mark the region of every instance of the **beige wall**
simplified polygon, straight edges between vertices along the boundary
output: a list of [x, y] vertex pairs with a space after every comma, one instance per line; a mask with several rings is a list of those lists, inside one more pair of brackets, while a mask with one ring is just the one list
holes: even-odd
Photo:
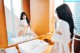
[[50, 32], [53, 32], [54, 33], [55, 28], [55, 24], [54, 15], [55, 11], [54, 13], [54, 0], [49, 0], [49, 26]]
[[31, 20], [31, 24], [32, 30], [33, 30], [39, 35], [45, 34], [49, 32], [49, 0], [30, 0], [30, 8]]

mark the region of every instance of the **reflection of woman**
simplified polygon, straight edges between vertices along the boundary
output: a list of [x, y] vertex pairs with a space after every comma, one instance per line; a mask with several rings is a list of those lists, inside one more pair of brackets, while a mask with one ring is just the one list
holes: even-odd
[[23, 12], [21, 13], [20, 22], [20, 30], [18, 36], [20, 36], [26, 33], [28, 30], [30, 26], [30, 22], [28, 18], [28, 17], [25, 12]]
[[[74, 24], [72, 16], [72, 13], [70, 9], [67, 4], [63, 4], [57, 8], [56, 11], [58, 18], [57, 17], [58, 21], [57, 19], [57, 25], [54, 35], [52, 37], [52, 41], [55, 41], [56, 48], [59, 48], [56, 50], [53, 48], [51, 52], [53, 51], [53, 53], [57, 53], [57, 51], [60, 51], [58, 53], [64, 53], [62, 52], [66, 53], [70, 53], [70, 51], [68, 45], [70, 41], [71, 38], [72, 40], [74, 33], [73, 34], [74, 28]], [[54, 47], [55, 47], [55, 46], [54, 45]], [[58, 49], [59, 49], [60, 50], [58, 50]]]

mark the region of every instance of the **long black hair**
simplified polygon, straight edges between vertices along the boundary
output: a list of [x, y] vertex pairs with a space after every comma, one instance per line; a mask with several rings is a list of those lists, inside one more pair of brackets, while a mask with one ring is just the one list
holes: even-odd
[[23, 20], [23, 15], [26, 15], [26, 20], [29, 26], [30, 24], [30, 20], [28, 18], [27, 14], [24, 12], [22, 12], [20, 18], [20, 20]]
[[60, 19], [65, 21], [69, 24], [71, 36], [69, 37], [72, 38], [74, 34], [74, 23], [71, 10], [70, 9], [68, 5], [67, 4], [64, 4], [60, 5], [60, 6], [56, 8], [56, 12], [59, 18]]

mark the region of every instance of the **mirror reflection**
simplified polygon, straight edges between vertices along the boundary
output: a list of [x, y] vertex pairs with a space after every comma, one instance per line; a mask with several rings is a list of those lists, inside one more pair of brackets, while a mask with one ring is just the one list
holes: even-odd
[[27, 34], [25, 33], [28, 32], [29, 32], [30, 28], [30, 22], [28, 18], [28, 17], [25, 12], [23, 12], [21, 13], [20, 22], [20, 29], [18, 35], [19, 36]]
[[23, 7], [23, 2], [22, 4], [23, 0], [4, 0], [4, 6], [5, 10], [6, 22], [7, 31], [8, 43], [9, 46], [19, 43], [30, 40], [34, 39], [38, 36], [32, 31], [30, 25], [31, 27], [30, 22], [29, 16], [30, 16], [28, 12], [24, 12]]

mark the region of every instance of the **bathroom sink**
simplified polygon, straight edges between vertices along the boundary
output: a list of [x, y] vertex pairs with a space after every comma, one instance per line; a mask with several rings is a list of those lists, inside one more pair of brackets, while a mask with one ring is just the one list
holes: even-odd
[[12, 44], [15, 44], [21, 43], [32, 39], [38, 38], [31, 35], [26, 35], [28, 36], [22, 36], [14, 38], [13, 38], [10, 40], [14, 43]]
[[35, 40], [34, 40], [20, 44], [18, 44], [19, 49], [21, 53], [41, 53], [45, 51], [48, 45], [48, 43], [44, 41], [37, 39]]

